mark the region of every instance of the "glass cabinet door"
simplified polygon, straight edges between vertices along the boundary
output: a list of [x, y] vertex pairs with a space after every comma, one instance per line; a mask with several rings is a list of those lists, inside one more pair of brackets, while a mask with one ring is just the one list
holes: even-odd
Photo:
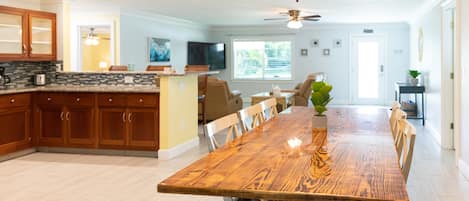
[[30, 54], [33, 55], [52, 55], [53, 53], [53, 40], [53, 36], [52, 32], [53, 20], [51, 19], [36, 17], [34, 16], [30, 18], [30, 35], [31, 39]]
[[24, 40], [25, 38], [23, 34], [23, 27], [24, 15], [18, 14], [2, 13], [0, 10], [0, 54], [8, 54], [19, 55], [26, 54], [26, 46], [25, 48], [26, 43]]

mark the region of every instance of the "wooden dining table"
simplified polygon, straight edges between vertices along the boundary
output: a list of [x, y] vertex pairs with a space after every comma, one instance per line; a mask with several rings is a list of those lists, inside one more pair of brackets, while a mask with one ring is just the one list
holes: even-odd
[[245, 134], [186, 167], [158, 184], [157, 188], [158, 192], [167, 193], [186, 194], [273, 200], [336, 200], [359, 201], [409, 201], [405, 180], [402, 175], [389, 126], [389, 122], [386, 108], [374, 107], [340, 107], [330, 108], [327, 112], [328, 123], [327, 132], [312, 131], [312, 117], [314, 109], [306, 107], [293, 107], [285, 113], [265, 122], [255, 129]]

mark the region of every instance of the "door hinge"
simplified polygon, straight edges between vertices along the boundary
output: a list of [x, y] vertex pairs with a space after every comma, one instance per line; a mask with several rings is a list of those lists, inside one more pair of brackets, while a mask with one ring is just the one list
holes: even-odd
[[453, 130], [454, 130], [454, 123], [450, 123], [450, 129]]
[[450, 79], [454, 79], [454, 73], [452, 71], [450, 74]]

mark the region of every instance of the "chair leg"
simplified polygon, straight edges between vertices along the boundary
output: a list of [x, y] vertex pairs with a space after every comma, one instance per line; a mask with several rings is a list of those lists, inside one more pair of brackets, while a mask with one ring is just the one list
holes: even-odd
[[[202, 123], [204, 127], [206, 123], [207, 124], [206, 114], [205, 107], [205, 101], [201, 102], [200, 101], [202, 112], [201, 114], [198, 114], [202, 116]], [[203, 132], [204, 136], [206, 136], [205, 130], [205, 128]]]

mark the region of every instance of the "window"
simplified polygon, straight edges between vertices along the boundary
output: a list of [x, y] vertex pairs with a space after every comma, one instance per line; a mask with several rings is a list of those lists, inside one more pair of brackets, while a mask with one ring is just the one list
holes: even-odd
[[259, 40], [257, 41], [233, 41], [234, 67], [234, 79], [243, 80], [241, 79], [248, 80], [250, 79], [255, 80], [292, 80], [291, 60], [292, 46], [292, 41], [263, 41]]

